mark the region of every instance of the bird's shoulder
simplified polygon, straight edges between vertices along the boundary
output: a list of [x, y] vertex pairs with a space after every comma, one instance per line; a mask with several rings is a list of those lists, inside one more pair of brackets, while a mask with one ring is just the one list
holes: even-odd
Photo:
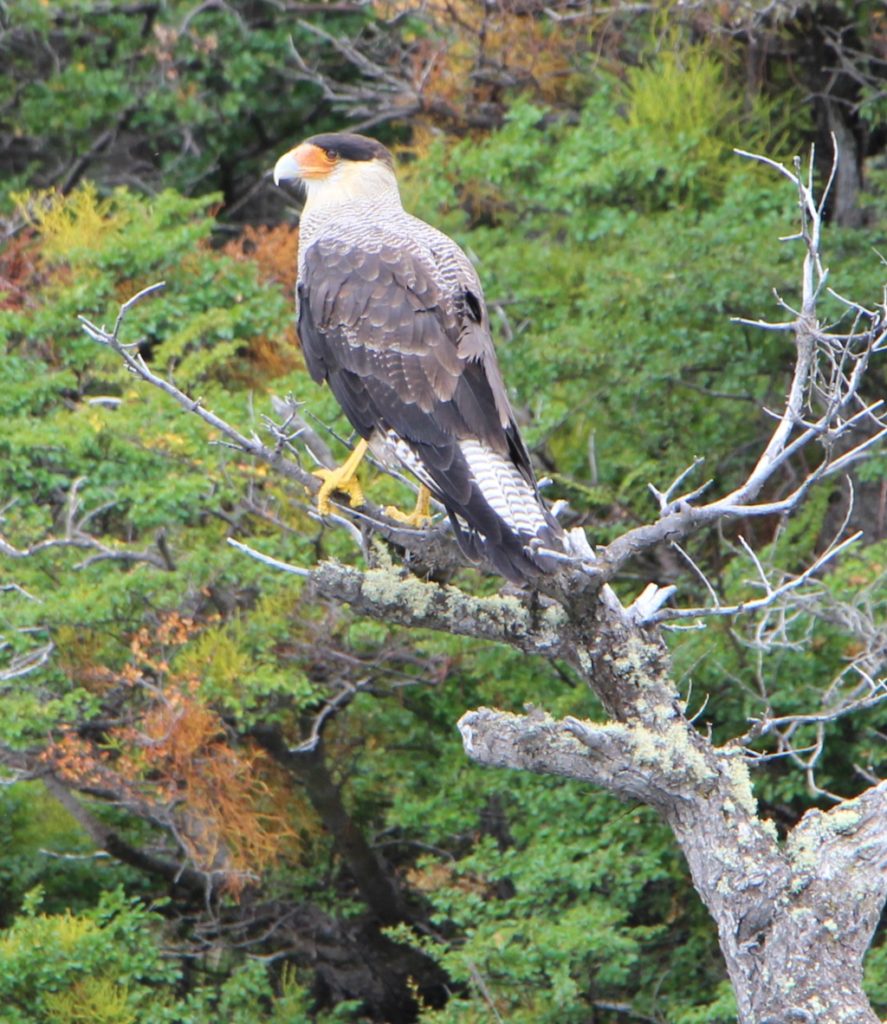
[[305, 278], [317, 275], [338, 277], [353, 274], [393, 274], [400, 283], [411, 287], [418, 283], [446, 298], [469, 290], [482, 304], [483, 292], [475, 267], [458, 243], [443, 232], [415, 216], [403, 212], [397, 217], [354, 219], [328, 228], [307, 241], [301, 254], [302, 271]]

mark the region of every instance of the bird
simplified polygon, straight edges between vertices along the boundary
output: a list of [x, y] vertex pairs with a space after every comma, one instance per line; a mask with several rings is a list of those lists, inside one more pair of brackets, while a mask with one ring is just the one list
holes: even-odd
[[333, 492], [346, 493], [353, 508], [365, 501], [355, 471], [368, 448], [385, 467], [405, 466], [421, 483], [416, 509], [409, 516], [389, 508], [385, 512], [415, 527], [428, 522], [431, 496], [446, 510], [461, 550], [472, 563], [485, 564], [515, 584], [526, 584], [557, 568], [565, 534], [540, 495], [530, 458], [510, 405], [493, 344], [488, 311], [479, 277], [470, 259], [452, 238], [403, 209], [391, 151], [374, 139], [350, 132], [316, 134], [279, 157], [272, 172], [275, 185], [296, 184], [304, 188], [305, 202], [300, 216], [296, 294], [297, 329], [307, 369], [315, 382], [327, 384], [361, 440], [341, 468], [316, 471], [323, 481], [317, 499], [318, 512], [328, 515]]

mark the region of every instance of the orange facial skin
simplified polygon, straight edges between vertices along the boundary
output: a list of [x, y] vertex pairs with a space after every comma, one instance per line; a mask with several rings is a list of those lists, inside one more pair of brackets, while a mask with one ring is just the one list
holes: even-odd
[[300, 176], [304, 179], [315, 179], [324, 177], [329, 174], [337, 162], [335, 157], [330, 155], [319, 147], [311, 143], [302, 143], [291, 152], [292, 157], [298, 165], [300, 170]]

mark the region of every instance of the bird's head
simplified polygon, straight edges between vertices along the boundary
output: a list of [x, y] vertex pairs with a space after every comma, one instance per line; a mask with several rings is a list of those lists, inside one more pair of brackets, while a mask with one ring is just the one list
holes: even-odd
[[313, 136], [279, 158], [272, 173], [276, 185], [286, 182], [299, 182], [305, 187], [307, 203], [313, 206], [336, 205], [349, 200], [361, 198], [372, 199], [398, 192], [391, 153], [380, 143], [365, 136], [349, 133], [331, 133]]

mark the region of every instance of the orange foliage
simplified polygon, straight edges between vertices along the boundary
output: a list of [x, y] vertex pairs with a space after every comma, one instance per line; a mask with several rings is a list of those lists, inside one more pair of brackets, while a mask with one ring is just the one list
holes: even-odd
[[[544, 4], [539, 0], [500, 0], [495, 5], [482, 0], [429, 0], [423, 6], [423, 17], [432, 22], [433, 30], [411, 41], [410, 55], [412, 86], [421, 98], [423, 115], [429, 120], [455, 121], [458, 127], [488, 127], [502, 116], [506, 91], [529, 89], [542, 101], [555, 104], [564, 100], [572, 89], [581, 56], [592, 48], [591, 31], [587, 22], [578, 27], [568, 16], [563, 20], [550, 16], [559, 3]], [[390, 19], [413, 7], [405, 0], [377, 0], [375, 7], [382, 18]]]
[[[113, 783], [117, 780], [114, 772], [109, 773], [107, 762], [110, 754], [106, 751], [99, 751], [93, 743], [77, 735], [72, 729], [63, 726], [63, 731], [60, 739], [49, 746], [40, 754], [40, 760], [51, 767], [54, 773], [61, 779], [83, 788], [98, 789], [107, 789], [109, 782]], [[112, 787], [116, 793], [119, 790], [121, 796], [128, 795], [128, 789], [124, 793], [124, 787]]]
[[[282, 288], [287, 297], [293, 297], [295, 289], [298, 229], [286, 224], [272, 226], [246, 226], [242, 234], [224, 246], [223, 251], [229, 256], [239, 261], [249, 261], [256, 264], [261, 279]], [[288, 373], [301, 364], [299, 348], [294, 323], [288, 329], [283, 341], [260, 336], [249, 341], [249, 355], [253, 365], [263, 377], [272, 379]]]
[[294, 294], [296, 274], [296, 257], [298, 241], [298, 229], [286, 224], [281, 224], [274, 226], [246, 226], [242, 234], [224, 246], [223, 251], [232, 258], [241, 261], [246, 260], [256, 263], [262, 279], [279, 284], [289, 297]]
[[0, 310], [14, 310], [29, 306], [29, 295], [34, 285], [34, 280], [38, 275], [38, 258], [33, 229], [27, 229], [11, 239], [0, 252]]
[[444, 888], [455, 889], [465, 893], [472, 893], [487, 898], [492, 894], [492, 885], [474, 874], [456, 872], [452, 864], [441, 862], [430, 862], [421, 867], [411, 867], [406, 874], [406, 879], [411, 889], [426, 893], [432, 893]]
[[[169, 648], [183, 645], [200, 627], [193, 620], [174, 611], [163, 618], [152, 632], [143, 627], [131, 638], [132, 661], [115, 679], [148, 697], [137, 722], [108, 729], [102, 747], [67, 727], [41, 757], [61, 779], [77, 787], [107, 792], [138, 814], [167, 824], [196, 866], [221, 878], [221, 888], [238, 897], [249, 879], [256, 877], [276, 859], [285, 840], [292, 846], [295, 836], [287, 824], [287, 810], [262, 777], [272, 774], [263, 751], [234, 749], [222, 718], [196, 696], [200, 681], [195, 678], [167, 678]], [[146, 676], [161, 680], [160, 684], [147, 683]]]
[[226, 890], [239, 894], [248, 878], [259, 873], [275, 859], [282, 836], [292, 834], [280, 814], [266, 808], [270, 792], [258, 773], [264, 755], [259, 751], [241, 752], [230, 747], [222, 718], [196, 698], [175, 687], [167, 687], [144, 716], [138, 729], [120, 730], [117, 738], [123, 741], [125, 753], [116, 765], [124, 778], [150, 779], [156, 801], [168, 804], [178, 803], [175, 826], [180, 840], [193, 861], [204, 870], [222, 873]]
[[251, 339], [248, 347], [249, 357], [253, 365], [262, 377], [269, 379], [285, 375], [301, 365], [301, 354], [294, 324], [288, 327], [283, 340], [279, 341], [262, 336]]
[[[130, 648], [134, 660], [123, 669], [123, 678], [129, 682], [135, 682], [146, 668], [159, 674], [165, 674], [170, 669], [164, 656], [165, 648], [180, 646], [201, 629], [193, 619], [182, 615], [177, 610], [166, 614], [152, 632], [146, 627], [140, 628], [130, 640]], [[155, 652], [160, 646], [161, 652]]]

